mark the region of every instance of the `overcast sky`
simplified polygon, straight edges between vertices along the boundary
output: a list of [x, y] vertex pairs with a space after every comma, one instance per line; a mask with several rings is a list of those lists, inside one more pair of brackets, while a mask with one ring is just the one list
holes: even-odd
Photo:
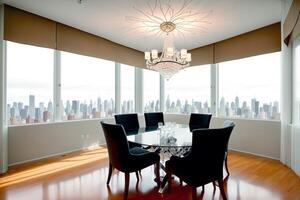
[[[279, 101], [280, 89], [280, 52], [222, 63], [219, 64], [219, 77], [220, 97], [224, 96], [226, 100], [233, 101], [236, 96], [240, 96], [240, 102], [245, 101], [249, 101], [254, 97], [263, 102]], [[52, 102], [53, 85], [53, 50], [22, 45], [10, 42], [7, 42], [7, 67], [8, 71], [7, 80], [7, 91], [8, 103], [17, 102], [21, 101], [28, 105], [28, 97], [31, 93], [36, 96], [36, 105], [41, 101], [47, 103], [50, 99]], [[81, 101], [86, 100], [95, 99], [100, 96], [104, 99], [114, 98], [114, 94], [115, 82], [114, 77], [115, 73], [114, 62], [83, 56], [63, 52], [61, 57], [62, 75], [62, 97], [63, 101], [76, 99]], [[166, 89], [165, 94], [170, 96], [171, 100], [181, 99], [206, 101], [210, 101], [210, 70], [209, 65], [205, 65], [186, 69], [173, 76], [169, 81], [166, 81]], [[126, 65], [121, 65], [121, 78], [122, 100], [134, 99], [134, 68]], [[157, 100], [159, 96], [159, 77], [157, 73], [145, 72], [144, 79], [145, 96], [144, 101], [146, 102], [151, 99]]]

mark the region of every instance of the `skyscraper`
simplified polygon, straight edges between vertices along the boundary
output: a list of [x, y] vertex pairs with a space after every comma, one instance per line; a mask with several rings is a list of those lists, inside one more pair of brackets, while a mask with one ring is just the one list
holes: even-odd
[[75, 115], [79, 113], [79, 101], [77, 100], [73, 100], [72, 103], [72, 110]]
[[33, 95], [29, 95], [29, 115], [32, 120], [35, 116], [35, 96]]
[[235, 111], [237, 115], [239, 112], [240, 105], [239, 104], [239, 98], [237, 95], [235, 98], [235, 108], [236, 110]]
[[226, 113], [225, 108], [225, 99], [226, 98], [222, 97], [220, 103], [220, 111], [219, 112], [221, 113], [218, 113], [222, 116], [225, 116]]

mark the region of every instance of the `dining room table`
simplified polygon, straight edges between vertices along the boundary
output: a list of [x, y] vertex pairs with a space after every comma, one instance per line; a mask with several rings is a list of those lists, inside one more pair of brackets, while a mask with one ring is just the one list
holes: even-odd
[[[140, 127], [139, 129], [132, 131], [126, 133], [128, 141], [136, 143], [142, 146], [142, 147], [151, 151], [159, 153], [161, 159], [160, 166], [163, 171], [166, 172], [165, 166], [165, 162], [172, 156], [177, 156], [181, 157], [187, 154], [191, 150], [192, 142], [192, 132], [191, 132], [188, 124], [179, 124], [167, 122], [165, 125], [161, 125], [152, 127]], [[159, 192], [161, 193], [164, 191], [167, 181], [166, 175], [162, 176], [161, 185]]]

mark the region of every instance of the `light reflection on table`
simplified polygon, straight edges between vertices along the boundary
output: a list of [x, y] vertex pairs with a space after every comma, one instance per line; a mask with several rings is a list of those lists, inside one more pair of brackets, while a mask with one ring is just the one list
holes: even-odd
[[167, 142], [163, 140], [167, 134], [161, 131], [165, 128], [167, 129], [166, 127], [162, 127], [162, 129], [154, 127], [155, 128], [147, 128], [143, 127], [136, 131], [129, 132], [127, 136], [128, 141], [134, 142], [145, 146], [158, 147], [191, 147], [192, 143], [192, 133], [191, 133], [188, 125], [186, 124], [176, 124], [171, 127], [168, 131], [168, 135], [174, 138], [176, 138], [176, 142]]

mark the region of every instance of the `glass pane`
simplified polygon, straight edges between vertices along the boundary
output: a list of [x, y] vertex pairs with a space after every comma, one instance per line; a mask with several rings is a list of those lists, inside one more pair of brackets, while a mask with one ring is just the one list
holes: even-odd
[[84, 56], [65, 52], [61, 52], [61, 84], [62, 82], [61, 92], [63, 108], [62, 112], [63, 120], [83, 119], [87, 119], [111, 116], [115, 113], [115, 63], [113, 62], [96, 58]]
[[176, 74], [169, 80], [165, 80], [165, 87], [166, 101], [165, 106], [166, 112], [181, 113], [211, 113], [210, 104], [210, 65], [203, 65], [201, 66], [190, 67]]
[[160, 111], [160, 103], [159, 99], [160, 87], [160, 77], [159, 73], [154, 71], [148, 70], [143, 70], [144, 82], [144, 112], [149, 112]]
[[50, 49], [15, 43], [11, 42], [7, 42], [7, 98], [8, 124], [13, 125], [46, 122], [52, 121], [53, 117], [53, 72], [54, 52]]
[[134, 67], [123, 64], [121, 64], [121, 113], [130, 113], [134, 112], [134, 105], [135, 89], [134, 91], [135, 85], [135, 69]]
[[247, 118], [270, 119], [274, 119], [279, 120], [280, 118], [279, 104], [280, 94], [280, 52], [277, 53], [267, 54], [248, 58], [225, 62], [219, 64], [219, 116], [226, 117], [240, 117]]

